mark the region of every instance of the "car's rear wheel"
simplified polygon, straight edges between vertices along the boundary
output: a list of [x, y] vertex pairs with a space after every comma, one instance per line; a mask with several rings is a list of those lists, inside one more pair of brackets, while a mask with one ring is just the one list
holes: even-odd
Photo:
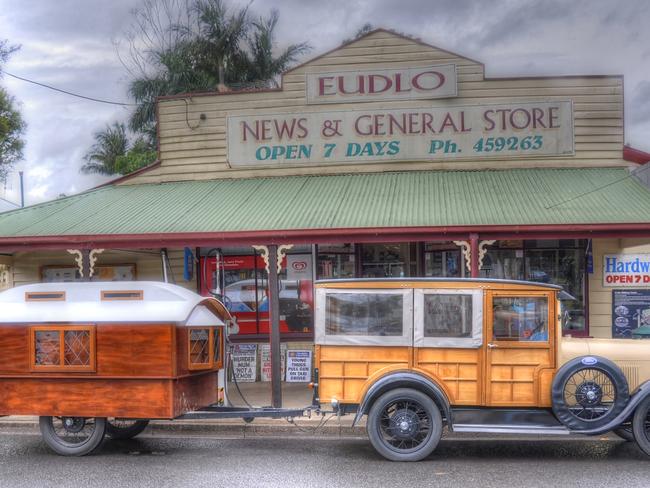
[[106, 418], [62, 417], [53, 417], [45, 416], [39, 418], [39, 425], [44, 440], [49, 447], [58, 454], [66, 456], [82, 456], [90, 453], [99, 446], [104, 437], [106, 429]]
[[648, 397], [638, 405], [635, 411], [632, 422], [633, 430], [635, 439], [640, 448], [648, 455], [650, 456], [650, 397]]
[[106, 435], [112, 439], [117, 440], [121, 440], [130, 439], [142, 433], [149, 424], [149, 420], [140, 420], [124, 419], [112, 418], [107, 420], [106, 431]]
[[372, 406], [368, 415], [367, 426], [367, 432], [371, 443], [377, 452], [387, 459], [394, 461], [418, 461], [427, 457], [437, 446], [442, 435], [442, 418], [439, 410], [434, 401], [428, 395], [416, 390], [403, 388], [389, 391], [376, 400]]

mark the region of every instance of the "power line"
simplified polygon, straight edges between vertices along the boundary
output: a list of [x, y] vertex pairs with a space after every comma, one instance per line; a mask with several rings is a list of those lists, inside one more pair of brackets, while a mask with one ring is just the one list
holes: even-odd
[[636, 168], [628, 173], [630, 174], [623, 177], [583, 193], [577, 195], [571, 198], [561, 201], [549, 206], [546, 206], [545, 209], [551, 209], [566, 203], [570, 202], [588, 195], [603, 189], [621, 182], [637, 174], [650, 168], [650, 164], [647, 164], [639, 168]]
[[122, 106], [137, 106], [137, 104], [112, 101], [81, 95], [45, 84], [10, 73], [5, 70], [0, 69], [0, 73], [2, 73], [19, 80], [30, 83], [55, 91], [79, 98], [91, 101], [108, 104]]

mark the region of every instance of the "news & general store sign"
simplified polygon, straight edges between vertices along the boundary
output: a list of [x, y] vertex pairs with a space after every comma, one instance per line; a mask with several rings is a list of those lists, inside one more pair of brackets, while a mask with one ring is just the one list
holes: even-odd
[[650, 287], [650, 254], [617, 254], [615, 255], [604, 255], [603, 267], [603, 285], [607, 287]]
[[428, 106], [415, 108], [361, 109], [338, 111], [318, 111], [287, 113], [275, 113], [229, 116], [227, 120], [228, 162], [233, 167], [273, 166], [310, 164], [448, 160], [459, 159], [511, 158], [570, 155], [574, 154], [573, 111], [571, 101], [540, 101], [489, 105], [451, 106]]
[[306, 74], [307, 104], [336, 103], [342, 103], [356, 101], [397, 100], [427, 99], [453, 97], [457, 96], [457, 87], [456, 66], [451, 64], [424, 67], [399, 69], [373, 70], [363, 70], [311, 73]]

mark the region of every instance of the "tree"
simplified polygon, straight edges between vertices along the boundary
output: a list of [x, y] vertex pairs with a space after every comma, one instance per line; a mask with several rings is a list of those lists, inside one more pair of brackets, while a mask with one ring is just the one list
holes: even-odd
[[[12, 166], [23, 157], [24, 141], [21, 137], [24, 133], [26, 126], [19, 111], [17, 110], [15, 99], [2, 87], [0, 87], [0, 180], [4, 180]], [[19, 49], [17, 46], [10, 46], [6, 40], [0, 40], [0, 68], [8, 59], [11, 54]]]
[[227, 85], [238, 87], [242, 85], [268, 86], [276, 84], [274, 78], [283, 71], [301, 55], [310, 49], [307, 43], [293, 44], [274, 57], [275, 43], [274, 30], [280, 17], [277, 11], [272, 11], [269, 17], [251, 21], [248, 7], [229, 9], [223, 0], [144, 0], [142, 6], [134, 11], [133, 23], [127, 32], [128, 56], [119, 56], [132, 78], [129, 87], [129, 92], [138, 105], [130, 119], [129, 126], [133, 132], [144, 135], [152, 142], [155, 138], [155, 101], [158, 96], [222, 89]]
[[132, 141], [128, 134], [125, 124], [120, 122], [115, 122], [94, 134], [95, 142], [85, 157], [86, 163], [82, 166], [81, 171], [87, 174], [117, 175], [129, 173], [154, 162], [157, 156], [157, 152], [147, 139], [141, 136]]
[[95, 142], [88, 153], [85, 156], [86, 163], [80, 168], [82, 172], [88, 174], [92, 173], [106, 175], [112, 175], [117, 174], [116, 166], [118, 157], [125, 155], [128, 151], [129, 141], [124, 123], [116, 122], [104, 129], [95, 133], [94, 136]]
[[275, 28], [279, 19], [279, 14], [278, 10], [272, 10], [268, 18], [261, 17], [256, 21], [252, 23], [253, 27], [252, 32], [248, 40], [248, 52], [244, 55], [247, 63], [246, 73], [247, 81], [252, 82], [266, 82], [278, 87], [276, 77], [287, 69], [299, 56], [308, 52], [311, 48], [307, 42], [290, 45], [277, 56], [273, 54], [275, 46]]
[[362, 27], [358, 29], [353, 38], [347, 38], [343, 40], [342, 44], [346, 44], [351, 42], [373, 31], [374, 30], [374, 26], [370, 23], [365, 23]]

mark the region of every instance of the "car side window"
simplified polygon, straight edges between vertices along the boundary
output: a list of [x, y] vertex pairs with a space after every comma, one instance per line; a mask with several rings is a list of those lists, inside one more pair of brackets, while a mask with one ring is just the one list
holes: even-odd
[[326, 316], [325, 331], [326, 335], [379, 336], [403, 336], [403, 316], [404, 298], [403, 294], [345, 293], [337, 293], [326, 296]]
[[423, 296], [424, 304], [424, 337], [452, 337], [457, 338], [470, 337], [472, 334], [472, 319], [473, 315], [472, 306], [472, 295], [464, 294], [427, 294]]
[[546, 297], [532, 296], [520, 296], [516, 297], [494, 297], [492, 302], [493, 314], [493, 339], [499, 341], [519, 341], [543, 342], [548, 341], [548, 301]]

